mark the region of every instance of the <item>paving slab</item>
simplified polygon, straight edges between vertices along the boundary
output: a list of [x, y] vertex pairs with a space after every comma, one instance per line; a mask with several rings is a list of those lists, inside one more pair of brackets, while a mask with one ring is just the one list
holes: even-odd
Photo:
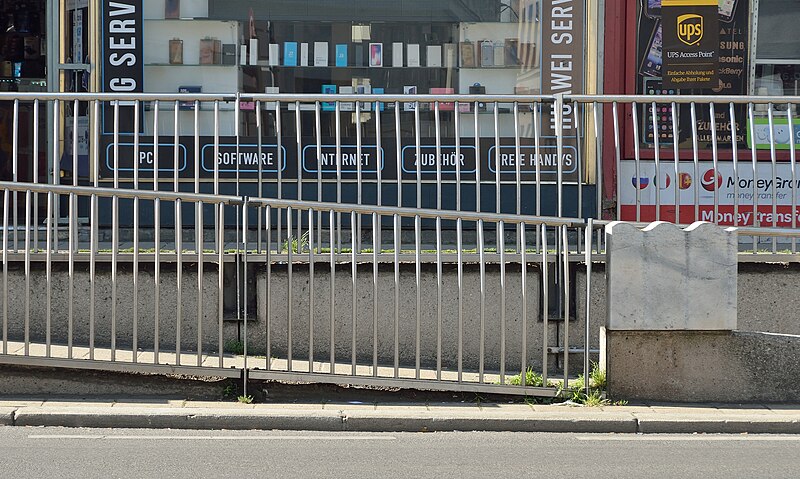
[[0, 426], [14, 426], [14, 417], [16, 412], [16, 408], [10, 407], [0, 407]]

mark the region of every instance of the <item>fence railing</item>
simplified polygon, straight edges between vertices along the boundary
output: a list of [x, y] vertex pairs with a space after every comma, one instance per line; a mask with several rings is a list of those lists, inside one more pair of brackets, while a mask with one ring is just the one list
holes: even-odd
[[[800, 97], [649, 95], [572, 95], [568, 96], [464, 95], [191, 94], [5, 93], [0, 93], [0, 110], [11, 126], [0, 149], [0, 179], [36, 183], [168, 191], [449, 210], [636, 221], [665, 220], [685, 224], [699, 219], [725, 225], [779, 228], [797, 226], [796, 111]], [[754, 252], [796, 252], [796, 242], [784, 243], [778, 237], [751, 237], [746, 248]], [[35, 195], [31, 223], [40, 225], [47, 214]], [[56, 224], [69, 212], [67, 202], [53, 204]], [[10, 211], [10, 224], [18, 226], [24, 213], [19, 204]], [[130, 229], [134, 222], [130, 211], [121, 210], [120, 223]], [[140, 224], [151, 228], [156, 220], [146, 211], [140, 213]], [[101, 224], [112, 224], [111, 211], [100, 210]], [[78, 217], [88, 216], [88, 202], [76, 205]], [[175, 219], [169, 214], [160, 220], [167, 225]], [[35, 231], [34, 246], [42, 239]]]
[[[569, 362], [588, 327], [575, 317], [570, 296], [570, 252], [585, 250], [592, 229], [581, 219], [356, 205], [173, 192], [0, 182], [3, 198], [2, 362], [139, 370], [189, 369], [197, 374], [228, 375], [244, 370], [248, 377], [525, 394], [553, 395], [581, 366]], [[128, 207], [137, 212], [152, 210], [157, 222], [147, 237], [136, 217], [130, 244], [122, 236], [116, 211]], [[48, 206], [43, 243], [34, 249], [31, 207], [36, 196]], [[28, 213], [19, 227], [10, 226], [10, 197], [18, 194]], [[112, 210], [111, 238], [101, 239], [98, 210]], [[52, 213], [59, 196], [70, 204], [65, 224], [57, 225]], [[91, 205], [88, 224], [80, 225], [75, 206], [83, 199]], [[174, 224], [163, 225], [157, 220], [168, 213], [175, 216]], [[213, 238], [199, 227], [212, 217]], [[588, 368], [588, 342], [579, 348]], [[197, 220], [187, 228], [181, 219], [192, 216]], [[411, 233], [403, 231], [403, 223], [413, 224]], [[230, 216], [238, 218], [238, 226], [225, 221]], [[427, 234], [422, 226], [427, 222], [433, 226]], [[359, 223], [367, 235], [358, 235]]]

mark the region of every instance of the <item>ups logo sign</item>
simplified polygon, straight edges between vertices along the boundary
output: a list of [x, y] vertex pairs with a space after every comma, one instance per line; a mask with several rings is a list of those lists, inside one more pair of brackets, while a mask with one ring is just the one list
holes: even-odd
[[677, 17], [677, 27], [678, 39], [682, 42], [690, 46], [698, 44], [701, 40], [703, 36], [703, 16], [696, 14], [685, 14]]

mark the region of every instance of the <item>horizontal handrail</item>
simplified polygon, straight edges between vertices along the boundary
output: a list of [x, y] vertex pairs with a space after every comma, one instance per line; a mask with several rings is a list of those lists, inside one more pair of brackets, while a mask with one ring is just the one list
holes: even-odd
[[0, 190], [6, 190], [18, 192], [24, 192], [66, 194], [91, 195], [106, 197], [116, 197], [128, 199], [139, 199], [177, 201], [177, 200], [195, 203], [212, 203], [232, 205], [240, 205], [244, 203], [243, 198], [236, 196], [205, 194], [186, 192], [158, 191], [134, 189], [107, 188], [83, 186], [53, 185], [37, 183], [28, 183], [0, 181]]
[[247, 203], [280, 208], [290, 208], [300, 210], [312, 210], [331, 211], [345, 213], [370, 214], [374, 213], [383, 216], [419, 216], [420, 218], [470, 221], [503, 222], [510, 224], [519, 223], [553, 226], [583, 226], [587, 223], [583, 219], [543, 216], [464, 212], [446, 210], [385, 206], [332, 203], [266, 198], [246, 198]]

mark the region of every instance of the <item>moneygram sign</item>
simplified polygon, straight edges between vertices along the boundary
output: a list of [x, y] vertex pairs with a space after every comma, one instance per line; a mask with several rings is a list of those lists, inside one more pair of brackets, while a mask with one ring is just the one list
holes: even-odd
[[[771, 163], [759, 164], [755, 178], [750, 168], [740, 168], [738, 177], [733, 175], [733, 164], [720, 162], [715, 170], [712, 162], [700, 162], [696, 171], [692, 162], [681, 162], [678, 171], [680, 180], [676, 181], [674, 163], [660, 163], [660, 172], [656, 181], [654, 162], [641, 161], [639, 167], [638, 196], [636, 185], [636, 161], [623, 160], [620, 167], [620, 178], [624, 179], [621, 186], [620, 202], [621, 220], [637, 221], [636, 212], [637, 198], [639, 205], [639, 221], [655, 221], [656, 199], [660, 200], [661, 209], [660, 220], [672, 221], [675, 214], [676, 186], [680, 211], [679, 222], [687, 223], [697, 220], [716, 222], [725, 225], [752, 225], [771, 226], [774, 220], [776, 227], [791, 227], [793, 218], [800, 225], [800, 173], [792, 177], [790, 164], [777, 163], [775, 178], [773, 178]], [[699, 216], [695, 217], [695, 204], [699, 205]], [[714, 214], [715, 197], [717, 205], [716, 219]], [[773, 200], [777, 206], [773, 215]]]

